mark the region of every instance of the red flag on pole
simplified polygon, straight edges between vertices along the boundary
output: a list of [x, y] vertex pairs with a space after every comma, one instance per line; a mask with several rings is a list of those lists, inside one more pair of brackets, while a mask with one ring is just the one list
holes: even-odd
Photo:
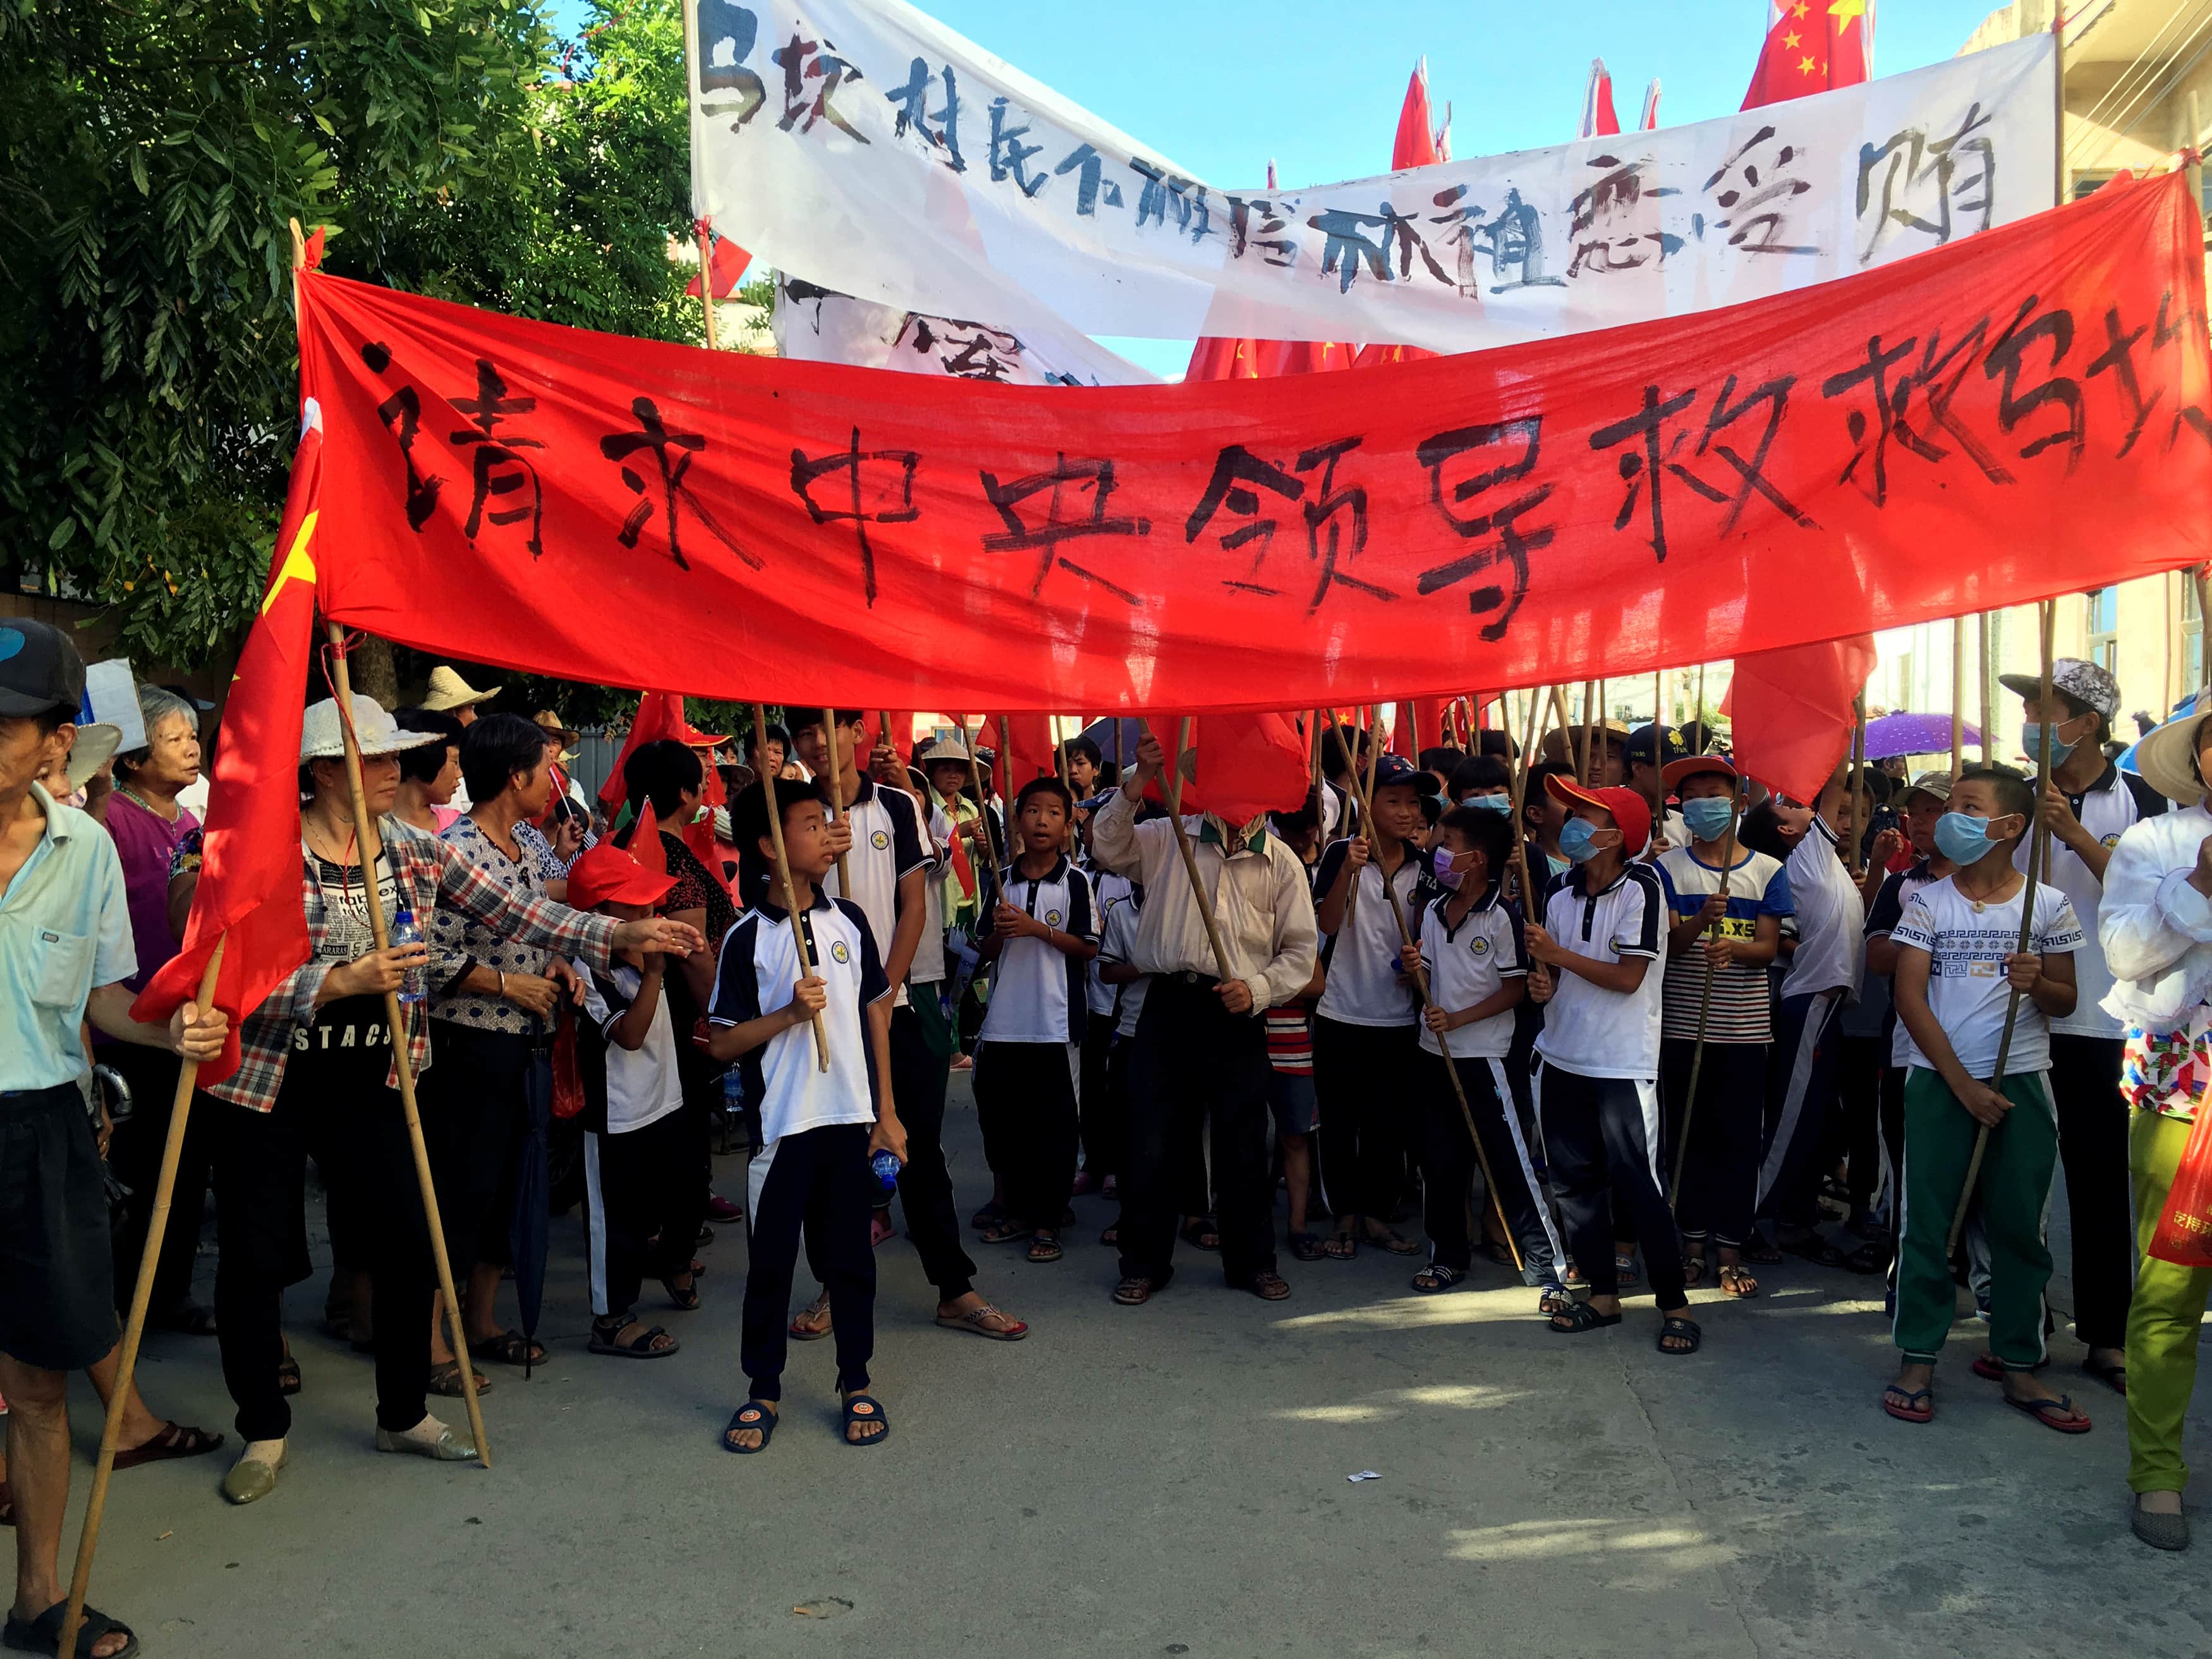
[[[1347, 343], [1305, 341], [1282, 341], [1203, 337], [1196, 340], [1183, 378], [1186, 383], [1238, 379], [1264, 379], [1354, 367], [1356, 349]], [[1267, 171], [1268, 190], [1276, 189], [1275, 165], [1271, 159]]]
[[[1435, 164], [1443, 159], [1449, 140], [1431, 131], [1432, 114], [1425, 58], [1418, 62], [1409, 81], [1394, 141], [1391, 167], [1394, 171]], [[1440, 355], [1426, 349], [1404, 344], [1369, 343], [1358, 351], [1355, 366], [1364, 368], [1381, 363], [1415, 361]]]
[[1741, 108], [1748, 109], [1863, 82], [1871, 78], [1875, 0], [1771, 0], [1771, 21]]
[[1799, 801], [1811, 801], [1848, 751], [1854, 720], [1853, 704], [1876, 663], [1873, 636], [1863, 634], [1848, 638], [1738, 657], [1722, 711], [1730, 716], [1733, 750], [1742, 771]]
[[319, 409], [310, 398], [293, 464], [286, 505], [272, 554], [270, 584], [246, 638], [223, 714], [223, 740], [217, 749], [204, 834], [201, 869], [181, 951], [153, 975], [133, 1005], [134, 1018], [164, 1024], [178, 1006], [192, 999], [216, 945], [228, 937], [214, 1001], [229, 1018], [229, 1033], [222, 1057], [200, 1067], [202, 1086], [221, 1082], [239, 1067], [240, 1024], [308, 955], [309, 943], [300, 896], [301, 872], [296, 769], [314, 627], [317, 538], [323, 437]]
[[[712, 279], [714, 300], [728, 300], [736, 291], [751, 260], [751, 255], [732, 240], [708, 229], [711, 250], [707, 276]], [[686, 298], [701, 296], [701, 277], [695, 275], [684, 291]]]
[[1578, 134], [1581, 138], [1615, 135], [1621, 131], [1614, 109], [1612, 78], [1601, 58], [1592, 59]]
[[[1280, 714], [1203, 714], [1194, 719], [1191, 742], [1182, 760], [1184, 781], [1181, 804], [1183, 812], [1211, 812], [1231, 824], [1241, 824], [1268, 811], [1294, 811], [1304, 802], [1310, 787], [1310, 749], [1291, 720]], [[1149, 717], [1150, 728], [1172, 756], [1181, 716], [1158, 712]], [[1146, 791], [1150, 798], [1164, 803], [1164, 780], [1155, 780]]]
[[1638, 125], [1644, 131], [1655, 131], [1658, 125], [1661, 91], [1661, 82], [1658, 77], [1654, 77], [1648, 85]]

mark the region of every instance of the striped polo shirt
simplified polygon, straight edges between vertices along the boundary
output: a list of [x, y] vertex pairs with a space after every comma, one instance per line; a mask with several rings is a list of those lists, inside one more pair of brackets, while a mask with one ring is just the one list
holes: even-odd
[[[1733, 962], [1714, 976], [1707, 1004], [1708, 967], [1700, 940], [1687, 953], [1669, 959], [1663, 988], [1662, 1036], [1693, 1042], [1698, 1035], [1701, 1007], [1705, 1012], [1704, 1034], [1709, 1042], [1762, 1045], [1772, 1040], [1768, 967]], [[1794, 915], [1795, 904], [1786, 869], [1779, 860], [1739, 847], [1727, 877], [1727, 910], [1720, 927], [1721, 937], [1747, 943], [1753, 939], [1761, 917]], [[1670, 927], [1693, 916], [1721, 886], [1721, 871], [1687, 845], [1665, 851], [1655, 862], [1663, 886]]]

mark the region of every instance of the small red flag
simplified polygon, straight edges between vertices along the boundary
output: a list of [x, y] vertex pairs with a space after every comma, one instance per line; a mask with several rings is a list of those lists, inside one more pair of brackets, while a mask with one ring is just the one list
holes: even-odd
[[1722, 711], [1730, 715], [1735, 760], [1742, 771], [1798, 801], [1812, 801], [1848, 751], [1855, 718], [1853, 704], [1876, 663], [1873, 636], [1863, 634], [1843, 639], [1739, 656]]
[[1612, 78], [1601, 58], [1592, 59], [1578, 133], [1580, 138], [1617, 135], [1620, 130], [1614, 107]]
[[[709, 231], [710, 250], [708, 274], [713, 283], [713, 296], [716, 301], [726, 300], [735, 293], [750, 262], [751, 255], [729, 238]], [[685, 289], [686, 297], [700, 297], [702, 279], [695, 274]]]
[[[1183, 813], [1210, 812], [1231, 824], [1241, 824], [1267, 811], [1297, 811], [1310, 791], [1310, 748], [1289, 719], [1279, 714], [1203, 714], [1194, 719], [1190, 743], [1182, 757], [1183, 785], [1181, 805]], [[1152, 714], [1148, 724], [1172, 759], [1182, 717], [1169, 713]], [[1146, 792], [1149, 798], [1165, 803], [1164, 780], [1156, 780]]]

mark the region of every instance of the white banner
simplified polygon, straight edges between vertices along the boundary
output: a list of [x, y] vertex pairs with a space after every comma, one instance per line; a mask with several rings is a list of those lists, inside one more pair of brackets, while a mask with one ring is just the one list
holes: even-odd
[[696, 208], [777, 269], [901, 312], [989, 319], [1006, 330], [1174, 338], [1207, 335], [1409, 343], [1460, 351], [1711, 309], [1850, 274], [2049, 207], [2054, 135], [2052, 42], [2041, 35], [1894, 77], [1686, 126], [1600, 138], [1296, 191], [1218, 190], [900, 0], [788, 0], [780, 8], [699, 0], [699, 48], [690, 69]]
[[1066, 329], [1020, 332], [977, 323], [894, 309], [779, 274], [775, 287], [771, 325], [780, 356], [1018, 385], [1105, 386], [1158, 383], [1158, 376], [1080, 334]]

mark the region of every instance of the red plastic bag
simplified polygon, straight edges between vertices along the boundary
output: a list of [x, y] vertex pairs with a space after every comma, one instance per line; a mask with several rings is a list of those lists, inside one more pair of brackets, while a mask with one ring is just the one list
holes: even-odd
[[584, 1109], [586, 1101], [578, 1055], [577, 1013], [572, 1006], [563, 1006], [551, 1051], [552, 1089], [551, 1112], [554, 1118], [564, 1120], [576, 1117]]
[[2189, 1268], [2212, 1268], [2212, 1100], [2200, 1097], [2192, 1128], [2180, 1159], [2148, 1254], [2159, 1260]]

